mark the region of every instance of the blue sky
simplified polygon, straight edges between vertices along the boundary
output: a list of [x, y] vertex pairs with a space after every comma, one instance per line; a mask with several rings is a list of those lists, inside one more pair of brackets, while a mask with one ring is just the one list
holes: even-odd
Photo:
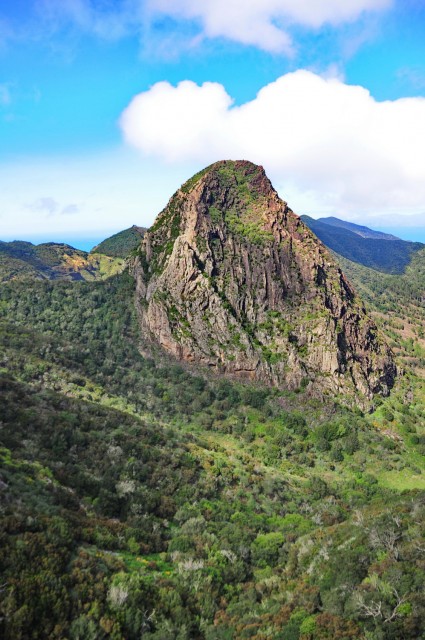
[[132, 224], [149, 225], [174, 191], [185, 179], [210, 162], [227, 157], [243, 157], [263, 164], [280, 194], [298, 214], [337, 216], [425, 241], [425, 2], [416, 0], [251, 0], [16, 0], [0, 3], [0, 239], [59, 240], [85, 246]]

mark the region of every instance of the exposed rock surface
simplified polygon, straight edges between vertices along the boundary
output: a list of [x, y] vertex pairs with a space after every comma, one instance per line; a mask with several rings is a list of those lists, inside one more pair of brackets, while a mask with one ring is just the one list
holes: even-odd
[[369, 318], [351, 286], [325, 247], [279, 197], [261, 167], [245, 161], [223, 161], [212, 165], [189, 180], [171, 199], [143, 239], [138, 258], [133, 263], [141, 325], [145, 337], [155, 342], [179, 359], [203, 364], [223, 372], [291, 389], [309, 385], [311, 389], [371, 398], [376, 393], [387, 394], [394, 382], [396, 370], [391, 352], [380, 336], [374, 322]]

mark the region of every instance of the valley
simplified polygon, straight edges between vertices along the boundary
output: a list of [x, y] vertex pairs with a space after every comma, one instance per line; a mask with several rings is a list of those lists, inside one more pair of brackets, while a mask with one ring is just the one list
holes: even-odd
[[[210, 200], [222, 240], [236, 245], [234, 258], [220, 258], [218, 243], [211, 243], [212, 261], [202, 235], [189, 238], [196, 257], [190, 267], [203, 273], [209, 258], [216, 271], [201, 277], [214, 314], [238, 329], [222, 340], [231, 367], [219, 369], [197, 355], [205, 331], [193, 305], [201, 296], [182, 297], [174, 275], [188, 254], [176, 252], [184, 244], [172, 219], [166, 222], [167, 241], [159, 223], [140, 239], [138, 230], [110, 239], [82, 258], [94, 270], [52, 272], [34, 259], [15, 270], [17, 256], [3, 253], [0, 305], [1, 462], [0, 629], [4, 639], [48, 638], [137, 640], [235, 639], [318, 640], [339, 639], [396, 640], [421, 638], [425, 613], [423, 550], [425, 533], [425, 424], [423, 279], [425, 256], [420, 248], [400, 275], [384, 273], [336, 255], [332, 257], [289, 209], [283, 233], [293, 225], [300, 246], [286, 262], [279, 258], [288, 291], [293, 286], [290, 309], [273, 293], [281, 306], [274, 340], [303, 376], [248, 379], [237, 374], [232, 365], [246, 347], [264, 371], [273, 372], [275, 346], [266, 341], [271, 329], [260, 315], [272, 311], [270, 287], [251, 294], [262, 299], [263, 310], [249, 309], [249, 293], [232, 297], [228, 274], [240, 273], [238, 257], [247, 245], [250, 259], [267, 254], [270, 230], [262, 228], [248, 206], [248, 218], [232, 217], [236, 234], [231, 237]], [[322, 301], [340, 294], [339, 264], [347, 278], [348, 299], [343, 299], [378, 336], [372, 350], [379, 353], [386, 341], [393, 350], [397, 372], [390, 391], [361, 389], [350, 379], [335, 393], [318, 363], [308, 370], [300, 325], [308, 336], [317, 318], [302, 306], [307, 291], [310, 308], [330, 318], [337, 313]], [[167, 313], [170, 330], [166, 335], [196, 357], [181, 358], [182, 349], [169, 349], [156, 338], [158, 312], [149, 300]], [[327, 269], [327, 287], [314, 279], [318, 263]], [[246, 213], [247, 184], [242, 180], [238, 187]], [[197, 190], [199, 176], [181, 189]], [[225, 198], [233, 198], [232, 185], [225, 185]], [[210, 225], [211, 212], [199, 220]], [[218, 345], [211, 345], [211, 363]], [[329, 330], [329, 345], [337, 336]]]

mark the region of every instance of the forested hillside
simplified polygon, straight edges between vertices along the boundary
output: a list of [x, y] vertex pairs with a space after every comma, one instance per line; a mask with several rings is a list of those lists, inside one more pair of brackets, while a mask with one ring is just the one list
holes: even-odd
[[411, 639], [421, 637], [425, 608], [423, 588], [425, 416], [418, 379], [406, 372], [397, 389], [369, 415], [338, 406], [331, 398], [309, 396], [302, 387], [291, 393], [237, 383], [183, 368], [164, 356], [148, 360], [139, 354], [140, 338], [133, 304], [134, 282], [126, 273], [103, 282], [13, 282], [1, 288], [1, 498], [1, 631], [3, 638], [138, 639], [234, 638], [315, 640], [329, 638]]
[[146, 229], [134, 225], [128, 229], [121, 231], [106, 239], [92, 249], [91, 253], [98, 253], [112, 257], [119, 258], [126, 258], [130, 253], [132, 251], [138, 247], [144, 234]]

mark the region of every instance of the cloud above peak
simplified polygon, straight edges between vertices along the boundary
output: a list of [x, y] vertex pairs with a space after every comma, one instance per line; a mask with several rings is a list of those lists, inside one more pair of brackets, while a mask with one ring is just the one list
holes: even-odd
[[284, 75], [261, 90], [255, 99], [237, 107], [222, 85], [208, 82], [200, 86], [186, 80], [175, 87], [166, 82], [157, 83], [150, 90], [135, 97], [121, 116], [120, 123], [126, 141], [147, 155], [154, 156], [171, 163], [193, 161], [204, 165], [223, 158], [245, 158], [264, 165], [274, 182], [300, 194], [308, 194], [311, 202], [319, 210], [330, 210], [348, 215], [353, 212], [375, 213], [401, 211], [407, 213], [423, 211], [425, 204], [425, 98], [406, 98], [393, 101], [377, 102], [364, 87], [348, 85], [336, 78], [325, 78], [308, 71], [302, 70]]

